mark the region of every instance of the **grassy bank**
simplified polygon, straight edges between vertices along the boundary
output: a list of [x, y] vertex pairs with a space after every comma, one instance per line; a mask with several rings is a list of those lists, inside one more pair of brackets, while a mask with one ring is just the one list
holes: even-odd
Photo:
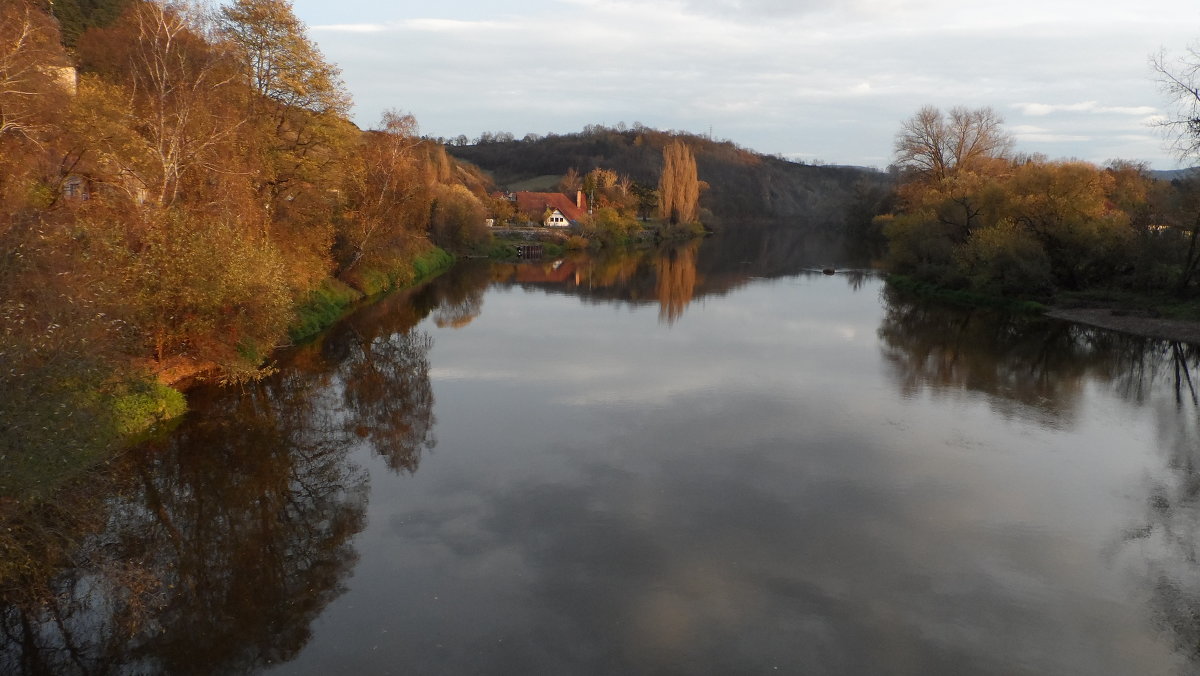
[[[568, 245], [555, 241], [534, 241], [504, 238], [496, 238], [487, 252], [487, 258], [504, 261], [516, 261], [521, 260], [517, 253], [517, 245], [538, 244], [542, 246], [542, 258], [554, 258], [561, 257], [568, 249]], [[587, 239], [577, 238], [582, 241], [577, 245], [570, 248], [580, 250], [587, 248]]]
[[1064, 308], [1108, 308], [1117, 313], [1155, 317], [1177, 320], [1200, 321], [1200, 299], [1180, 297], [1176, 294], [1165, 292], [1137, 292], [1125, 290], [1095, 289], [1084, 291], [1059, 293], [1055, 299], [1055, 305]]
[[[24, 389], [9, 407], [0, 407], [9, 420], [9, 429], [0, 439], [0, 501], [11, 499], [21, 502], [49, 499], [63, 485], [82, 478], [121, 450], [165, 432], [188, 411], [185, 396], [180, 390], [160, 382], [153, 373], [126, 366], [116, 370], [110, 365], [89, 371], [32, 373], [24, 381]], [[356, 288], [340, 280], [326, 279], [297, 310], [297, 319], [288, 332], [294, 342], [311, 338], [338, 320], [354, 304], [369, 296], [414, 284], [446, 270], [455, 259], [447, 252], [434, 248], [395, 270], [365, 270], [357, 281], [364, 288]]]
[[444, 271], [455, 261], [454, 256], [442, 249], [435, 247], [413, 259], [403, 266], [388, 268], [366, 268], [358, 272], [347, 282], [331, 278], [324, 281], [296, 310], [296, 319], [288, 331], [293, 344], [310, 339], [336, 322], [351, 306], [365, 298], [416, 284]]
[[892, 274], [885, 278], [889, 287], [901, 292], [915, 296], [962, 307], [982, 307], [1020, 313], [1033, 314], [1043, 313], [1048, 309], [1044, 304], [1034, 301], [987, 295], [963, 290], [945, 288], [928, 282], [919, 281], [903, 275]]

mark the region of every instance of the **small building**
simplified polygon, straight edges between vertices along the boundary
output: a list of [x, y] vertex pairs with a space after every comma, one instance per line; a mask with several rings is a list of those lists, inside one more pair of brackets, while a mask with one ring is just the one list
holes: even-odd
[[62, 196], [70, 200], [86, 201], [90, 199], [92, 190], [90, 181], [86, 178], [78, 174], [71, 174], [61, 183]]
[[576, 198], [573, 202], [568, 196], [562, 193], [522, 192], [515, 193], [517, 212], [531, 222], [538, 222], [547, 227], [567, 227], [580, 221], [588, 214], [586, 198], [582, 191], [577, 191]]

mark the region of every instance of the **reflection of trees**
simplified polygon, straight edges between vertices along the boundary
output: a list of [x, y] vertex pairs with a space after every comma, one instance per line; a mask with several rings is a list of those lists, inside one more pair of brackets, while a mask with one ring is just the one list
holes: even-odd
[[291, 659], [308, 643], [311, 622], [341, 590], [356, 556], [349, 541], [364, 526], [367, 476], [347, 459], [356, 437], [368, 440], [394, 470], [415, 471], [422, 451], [433, 445], [433, 396], [429, 376], [430, 336], [412, 328], [432, 312], [457, 321], [477, 312], [491, 272], [487, 266], [459, 267], [430, 284], [378, 300], [295, 354], [279, 375], [241, 391], [196, 390], [188, 394], [194, 411], [171, 439], [138, 451], [49, 501], [27, 506], [0, 499], [0, 674], [250, 672]]
[[433, 409], [434, 399], [429, 374], [428, 354], [432, 341], [428, 334], [414, 330], [372, 338], [364, 338], [356, 347], [355, 353], [342, 366], [345, 384], [345, 400], [351, 416], [348, 423], [355, 434], [368, 440], [377, 452], [385, 458], [390, 468], [398, 472], [416, 472], [423, 451], [435, 446]]
[[1177, 649], [1195, 664], [1200, 664], [1200, 553], [1197, 548], [1200, 537], [1200, 400], [1197, 396], [1196, 374], [1200, 363], [1200, 346], [1157, 341], [1139, 372], [1145, 375], [1123, 384], [1124, 391], [1144, 404], [1155, 416], [1158, 447], [1165, 452], [1170, 473], [1150, 489], [1144, 523], [1127, 531], [1125, 539], [1135, 545], [1131, 550], [1145, 557], [1147, 581], [1152, 589], [1156, 616], [1173, 638]]
[[[892, 364], [898, 388], [908, 397], [927, 387], [936, 392], [962, 389], [994, 395], [996, 404], [1019, 403], [1029, 410], [1050, 413], [1060, 420], [1072, 416], [1086, 374], [1094, 372], [1110, 379], [1117, 367], [1115, 345], [1123, 338], [1064, 323], [981, 310], [962, 311], [922, 303], [910, 302], [889, 290], [885, 291], [885, 317], [878, 330], [886, 359]], [[1143, 339], [1132, 338], [1133, 347], [1141, 345]]]
[[851, 289], [855, 292], [861, 291], [867, 280], [873, 277], [872, 273], [862, 269], [851, 269], [842, 273]]
[[656, 293], [660, 306], [659, 320], [672, 324], [681, 316], [693, 297], [697, 285], [696, 256], [700, 241], [694, 240], [681, 245], [663, 250], [657, 259], [658, 275]]
[[491, 280], [491, 272], [489, 264], [483, 261], [467, 261], [456, 266], [454, 270], [436, 279], [430, 286], [441, 294], [440, 301], [433, 315], [434, 322], [439, 327], [463, 328], [481, 313], [484, 292]]
[[885, 318], [879, 330], [887, 359], [895, 366], [898, 386], [906, 396], [924, 387], [982, 391], [999, 403], [1016, 402], [1028, 409], [1051, 413], [1050, 420], [1060, 422], [1074, 410], [1081, 392], [1090, 382], [1106, 386], [1117, 395], [1155, 416], [1158, 447], [1166, 453], [1168, 477], [1151, 488], [1145, 522], [1127, 530], [1123, 539], [1137, 546], [1124, 551], [1133, 554], [1147, 575], [1156, 616], [1175, 641], [1178, 650], [1194, 663], [1200, 663], [1200, 488], [1200, 399], [1196, 380], [1200, 362], [1200, 346], [1131, 336], [1075, 325], [975, 311], [958, 311], [905, 301], [887, 291]]
[[366, 500], [365, 476], [347, 461], [345, 433], [331, 406], [317, 406], [322, 391], [313, 390], [311, 379], [293, 377], [273, 380], [239, 396], [223, 392], [207, 402], [208, 416], [186, 422], [170, 442], [127, 458], [101, 481], [105, 489], [65, 497], [80, 518], [53, 527], [73, 527], [76, 546], [59, 560], [49, 560], [5, 580], [5, 602], [0, 617], [5, 649], [0, 656], [0, 671], [7, 673], [182, 673], [246, 671], [293, 658], [308, 640], [310, 623], [341, 590], [340, 584], [356, 558], [349, 539], [362, 528]]

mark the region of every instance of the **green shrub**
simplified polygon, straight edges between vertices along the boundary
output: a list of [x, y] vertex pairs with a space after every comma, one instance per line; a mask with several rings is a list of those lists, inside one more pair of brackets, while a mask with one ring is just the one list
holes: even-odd
[[115, 429], [118, 434], [124, 437], [131, 437], [139, 435], [161, 423], [181, 416], [187, 409], [186, 399], [181, 392], [156, 381], [144, 380], [133, 380], [121, 385], [111, 397], [111, 404]]
[[616, 210], [610, 207], [604, 207], [595, 211], [591, 218], [581, 226], [581, 234], [594, 244], [599, 243], [603, 245], [621, 245], [629, 243], [635, 234], [642, 229], [641, 223], [634, 218], [622, 215]]
[[1051, 295], [1053, 287], [1050, 261], [1041, 243], [1026, 230], [1007, 218], [994, 225], [973, 231], [958, 255], [962, 274], [969, 282], [970, 290], [987, 295], [1018, 296], [1044, 298]]
[[923, 213], [879, 216], [876, 220], [888, 241], [887, 266], [893, 272], [912, 276], [918, 279], [945, 283], [957, 276], [954, 241], [949, 227]]

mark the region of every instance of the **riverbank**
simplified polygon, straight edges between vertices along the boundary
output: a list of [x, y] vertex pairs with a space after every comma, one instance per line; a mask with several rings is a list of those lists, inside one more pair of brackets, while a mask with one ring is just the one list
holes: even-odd
[[944, 288], [899, 275], [888, 275], [887, 282], [889, 287], [923, 298], [965, 307], [984, 307], [1027, 314], [1041, 314], [1047, 317], [1145, 337], [1200, 344], [1200, 321], [1189, 304], [1169, 303], [1157, 297], [1123, 295], [1119, 297], [1093, 294], [1065, 294], [1059, 298], [1060, 305], [1049, 306], [1033, 301], [1009, 299]]
[[455, 257], [443, 249], [433, 246], [429, 251], [417, 256], [407, 265], [397, 268], [384, 269], [368, 268], [361, 271], [347, 281], [329, 278], [310, 293], [308, 299], [296, 308], [297, 319], [287, 331], [293, 344], [303, 342], [310, 339], [331, 326], [353, 306], [366, 299], [418, 284], [446, 271], [455, 262]]
[[1108, 308], [1056, 308], [1048, 309], [1045, 316], [1135, 335], [1166, 340], [1200, 344], [1200, 321], [1154, 317], [1142, 312]]
[[562, 256], [568, 251], [577, 251], [627, 247], [642, 248], [661, 243], [679, 242], [704, 237], [711, 234], [703, 225], [697, 223], [688, 225], [642, 224], [640, 229], [620, 232], [615, 232], [602, 228], [598, 230], [533, 227], [498, 227], [492, 229], [493, 241], [487, 253], [489, 259], [504, 261], [516, 261], [522, 258], [518, 251], [518, 246], [534, 242], [542, 246], [541, 258], [554, 258]]
[[[49, 498], [62, 486], [129, 447], [170, 429], [188, 410], [184, 391], [205, 377], [218, 372], [219, 366], [178, 356], [161, 363], [144, 359], [125, 364], [115, 376], [109, 368], [83, 386], [79, 378], [65, 383], [52, 378], [32, 389], [4, 444], [8, 451], [0, 468], [0, 498], [21, 501]], [[355, 281], [361, 288], [333, 279], [326, 280], [296, 311], [297, 319], [289, 333], [293, 344], [320, 334], [359, 303], [387, 292], [418, 284], [448, 269], [455, 258], [443, 249], [432, 249], [392, 270], [364, 269]]]
[[886, 277], [887, 287], [915, 296], [961, 307], [983, 307], [1025, 314], [1038, 314], [1047, 311], [1047, 306], [1035, 301], [994, 296], [955, 289], [949, 289], [932, 283], [919, 281], [907, 276], [893, 274]]

